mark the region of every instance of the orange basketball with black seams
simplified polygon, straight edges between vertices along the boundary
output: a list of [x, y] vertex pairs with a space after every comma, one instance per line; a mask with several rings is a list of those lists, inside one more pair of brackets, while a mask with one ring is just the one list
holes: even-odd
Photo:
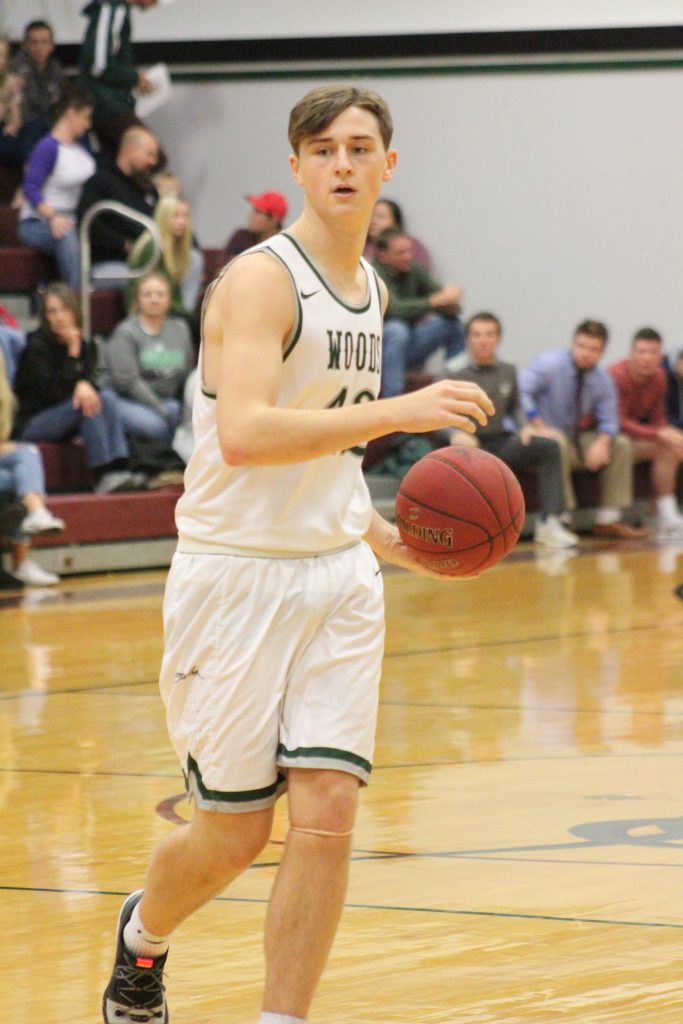
[[510, 469], [496, 456], [477, 448], [452, 446], [429, 453], [412, 466], [401, 481], [396, 501], [396, 522], [403, 541], [414, 557], [431, 570], [446, 576], [463, 576], [481, 572], [498, 563], [517, 542], [525, 517], [525, 502], [519, 482]]

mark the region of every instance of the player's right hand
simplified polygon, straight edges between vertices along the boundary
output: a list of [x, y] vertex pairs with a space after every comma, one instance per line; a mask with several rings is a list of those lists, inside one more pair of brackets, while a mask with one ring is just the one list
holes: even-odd
[[477, 425], [485, 425], [495, 410], [490, 398], [478, 385], [472, 382], [453, 380], [440, 380], [424, 388], [387, 400], [399, 406], [396, 429], [417, 433], [449, 427], [474, 433]]

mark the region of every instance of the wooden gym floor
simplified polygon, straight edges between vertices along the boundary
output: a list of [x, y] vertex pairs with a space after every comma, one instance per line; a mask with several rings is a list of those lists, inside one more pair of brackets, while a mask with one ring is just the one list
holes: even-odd
[[[683, 548], [643, 544], [591, 546], [587, 541], [575, 556], [536, 553], [523, 543], [504, 564], [474, 582], [441, 584], [399, 572], [386, 573], [388, 638], [374, 779], [362, 797], [347, 905], [331, 959], [313, 1007], [311, 1022], [342, 1024], [553, 1024], [679, 1024], [683, 1016], [683, 813], [680, 800], [683, 741]], [[1, 919], [0, 1000], [3, 1021], [49, 1024], [96, 1024], [113, 953], [113, 931], [122, 895], [139, 886], [151, 846], [190, 813], [166, 734], [155, 679], [161, 651], [162, 573], [132, 573], [65, 580], [56, 591], [0, 596], [2, 675], [0, 694]], [[173, 1024], [255, 1024], [263, 973], [261, 923], [287, 825], [280, 807], [271, 843], [258, 863], [177, 932], [169, 961], [168, 990]]]

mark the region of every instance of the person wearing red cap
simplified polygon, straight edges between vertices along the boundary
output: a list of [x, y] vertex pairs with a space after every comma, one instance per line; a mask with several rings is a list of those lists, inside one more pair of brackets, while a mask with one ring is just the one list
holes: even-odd
[[226, 263], [253, 246], [267, 239], [280, 231], [288, 210], [287, 200], [281, 193], [274, 191], [267, 191], [257, 195], [247, 195], [246, 198], [251, 207], [246, 228], [237, 229], [226, 243], [224, 258]]

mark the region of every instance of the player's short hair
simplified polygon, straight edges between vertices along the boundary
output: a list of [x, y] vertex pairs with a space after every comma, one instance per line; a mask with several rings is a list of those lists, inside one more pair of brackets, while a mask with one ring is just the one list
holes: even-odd
[[389, 148], [393, 132], [393, 121], [387, 105], [380, 95], [372, 90], [346, 85], [333, 85], [314, 89], [307, 93], [291, 110], [288, 129], [288, 136], [293, 152], [298, 154], [300, 145], [304, 138], [318, 134], [346, 109], [353, 106], [369, 111], [375, 116], [385, 148]]
[[465, 334], [468, 335], [471, 327], [475, 322], [480, 322], [494, 325], [499, 335], [502, 335], [502, 324], [498, 317], [491, 313], [486, 311], [481, 311], [471, 316], [466, 323], [465, 328]]
[[655, 342], [661, 345], [662, 343], [662, 336], [655, 329], [648, 327], [642, 327], [634, 335], [632, 341], [632, 348], [639, 341], [646, 341]]
[[606, 325], [600, 321], [588, 319], [580, 323], [576, 328], [574, 334], [575, 336], [580, 333], [596, 339], [600, 340], [603, 348], [606, 346], [608, 338], [608, 331]]

